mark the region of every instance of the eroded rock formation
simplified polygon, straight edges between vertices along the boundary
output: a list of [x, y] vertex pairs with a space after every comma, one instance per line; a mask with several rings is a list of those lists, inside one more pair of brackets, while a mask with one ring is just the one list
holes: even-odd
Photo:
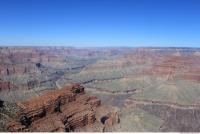
[[104, 125], [103, 129], [104, 133], [108, 128], [109, 130], [109, 127], [113, 127], [112, 126], [119, 123], [120, 121], [119, 117], [118, 112], [114, 112], [107, 114], [107, 115], [102, 117], [101, 120], [101, 121]]
[[95, 116], [95, 108], [100, 105], [100, 100], [95, 97], [91, 97], [85, 94], [84, 87], [81, 86], [77, 84], [72, 86], [71, 86], [60, 89], [61, 90], [50, 91], [43, 95], [39, 97], [22, 103], [17, 103], [23, 110], [16, 115], [18, 115], [16, 120], [12, 121], [8, 124], [7, 129], [14, 132], [27, 131], [47, 132], [62, 131], [73, 131], [77, 128], [83, 126], [94, 123], [96, 119]]
[[196, 72], [198, 72], [200, 68], [199, 67], [200, 61], [199, 63], [198, 57], [186, 56], [181, 57], [177, 56], [169, 56], [169, 57], [165, 59], [162, 63], [155, 63], [151, 69], [146, 72], [145, 73], [158, 76], [167, 76], [169, 80], [171, 80], [175, 78], [181, 79], [188, 80], [196, 82], [200, 82], [200, 77], [198, 73]]

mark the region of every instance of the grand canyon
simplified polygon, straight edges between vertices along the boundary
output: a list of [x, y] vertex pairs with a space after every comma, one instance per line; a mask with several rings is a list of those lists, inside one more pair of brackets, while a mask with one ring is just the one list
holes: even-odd
[[150, 47], [132, 48], [132, 47], [94, 48], [52, 47], [30, 47], [0, 47], [0, 132], [200, 132], [200, 126], [200, 48]]

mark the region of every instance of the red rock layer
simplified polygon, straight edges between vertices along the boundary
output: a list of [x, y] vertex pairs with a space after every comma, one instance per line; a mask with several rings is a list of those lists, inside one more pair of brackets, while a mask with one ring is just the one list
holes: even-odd
[[176, 56], [172, 56], [165, 59], [162, 63], [156, 64], [154, 64], [152, 68], [146, 72], [144, 72], [148, 74], [155, 75], [168, 76], [170, 80], [170, 78], [175, 77], [181, 79], [189, 80], [193, 81], [200, 82], [200, 68], [199, 66], [200, 62], [199, 58], [190, 56], [180, 57]]
[[95, 115], [95, 108], [100, 105], [100, 101], [98, 98], [94, 97], [89, 97], [86, 93], [85, 95], [84, 89], [82, 86], [78, 85], [74, 85], [72, 86], [63, 88], [63, 89], [48, 92], [45, 94], [39, 97], [23, 103], [19, 103], [18, 105], [23, 109], [18, 115], [16, 120], [11, 122], [8, 126], [8, 130], [16, 132], [23, 131], [49, 132], [60, 131], [74, 131], [76, 128], [84, 126], [89, 124], [93, 124], [96, 120]]

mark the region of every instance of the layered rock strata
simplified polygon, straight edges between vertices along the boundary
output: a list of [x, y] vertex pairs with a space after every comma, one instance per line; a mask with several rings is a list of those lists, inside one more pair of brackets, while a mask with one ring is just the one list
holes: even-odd
[[190, 56], [176, 57], [178, 56], [170, 56], [161, 63], [157, 64], [157, 63], [153, 65], [153, 67], [147, 71], [145, 72], [144, 70], [144, 73], [152, 75], [161, 76], [167, 76], [168, 78], [168, 80], [179, 79], [189, 80], [195, 82], [200, 82], [200, 77], [199, 72], [198, 74], [200, 67], [199, 69], [199, 65], [200, 61], [199, 58]]
[[95, 123], [96, 118], [95, 117], [95, 110], [100, 104], [100, 100], [95, 97], [91, 97], [86, 94], [83, 87], [77, 84], [72, 86], [71, 86], [60, 89], [61, 90], [50, 91], [43, 95], [39, 97], [22, 103], [17, 103], [23, 110], [17, 114], [17, 119], [9, 123], [7, 129], [12, 132], [29, 131], [44, 132], [67, 131], [74, 131], [76, 128]]

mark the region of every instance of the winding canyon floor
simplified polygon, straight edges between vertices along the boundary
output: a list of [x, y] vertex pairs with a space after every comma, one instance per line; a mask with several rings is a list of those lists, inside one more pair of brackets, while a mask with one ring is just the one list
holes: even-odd
[[[55, 47], [31, 47], [23, 48], [9, 47], [0, 49], [0, 99], [6, 103], [8, 108], [11, 107], [10, 115], [0, 114], [1, 119], [0, 121], [1, 131], [6, 131], [3, 127], [5, 124], [6, 116], [11, 116], [15, 113], [14, 104], [18, 102], [24, 102], [44, 94], [49, 91], [58, 90], [73, 83], [78, 83], [84, 86], [88, 95], [95, 96], [101, 100], [101, 106], [96, 114], [97, 120], [100, 120], [102, 116], [106, 114], [106, 109], [111, 109], [118, 112], [119, 118], [119, 122], [111, 126], [107, 127], [104, 131], [118, 132], [200, 132], [200, 53], [200, 48], [100, 48], [92, 48], [84, 49]], [[103, 124], [94, 123], [94, 128], [87, 125], [74, 131], [101, 131], [101, 129], [94, 129]]]

